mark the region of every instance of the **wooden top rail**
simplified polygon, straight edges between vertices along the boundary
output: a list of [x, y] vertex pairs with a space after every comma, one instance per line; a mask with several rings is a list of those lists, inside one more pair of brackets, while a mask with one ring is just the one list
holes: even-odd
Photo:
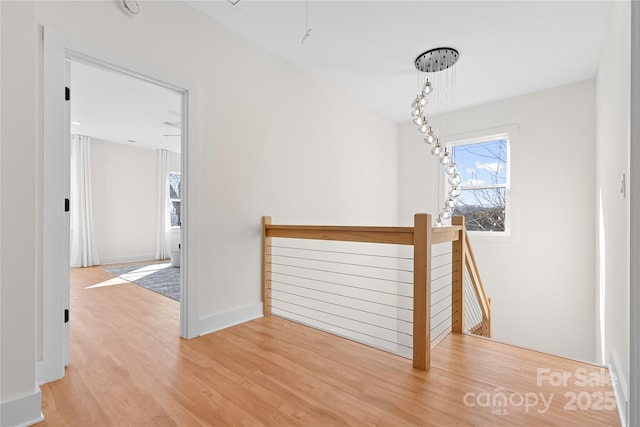
[[431, 243], [434, 244], [457, 241], [459, 238], [459, 233], [463, 228], [463, 226], [448, 226], [444, 227], [432, 227], [432, 239]]
[[[359, 242], [407, 245], [414, 245], [414, 227], [379, 227], [357, 226], [320, 226], [298, 225], [281, 225], [265, 224], [265, 237], [291, 238]], [[453, 226], [449, 227], [432, 227], [433, 244], [457, 240], [461, 226]]]
[[330, 226], [283, 225], [266, 225], [266, 237], [294, 238], [345, 241], [396, 244], [409, 245], [413, 245], [413, 227], [394, 227]]

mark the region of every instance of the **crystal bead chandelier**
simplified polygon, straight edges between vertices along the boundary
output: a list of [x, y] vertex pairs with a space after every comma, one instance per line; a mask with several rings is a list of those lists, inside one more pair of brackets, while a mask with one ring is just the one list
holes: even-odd
[[[460, 56], [456, 49], [445, 47], [441, 47], [426, 51], [418, 56], [414, 63], [418, 73], [418, 93], [411, 105], [411, 114], [415, 125], [423, 136], [424, 142], [430, 145], [430, 153], [439, 158], [439, 162], [444, 166], [449, 188], [444, 204], [434, 222], [434, 226], [442, 226], [445, 220], [451, 219], [452, 210], [456, 205], [456, 200], [461, 193], [461, 178], [457, 171], [457, 166], [447, 148], [440, 143], [437, 129], [426, 117], [427, 106], [434, 97], [434, 85], [429, 79], [435, 77], [440, 84], [438, 89], [443, 89], [444, 86], [450, 86], [444, 103], [453, 99], [452, 90], [455, 83], [455, 74], [452, 69]], [[450, 70], [450, 75], [446, 75], [444, 79], [439, 79], [439, 73], [445, 70]], [[443, 104], [442, 97], [435, 97], [439, 102], [439, 104]]]

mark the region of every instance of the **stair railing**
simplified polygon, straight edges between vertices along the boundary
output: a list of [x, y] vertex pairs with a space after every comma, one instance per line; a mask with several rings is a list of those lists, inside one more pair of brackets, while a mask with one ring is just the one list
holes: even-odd
[[[452, 332], [457, 333], [467, 332], [476, 335], [491, 337], [492, 332], [491, 325], [491, 301], [487, 296], [480, 276], [475, 258], [467, 233], [463, 216], [453, 216], [452, 224], [460, 227], [458, 239], [452, 242], [452, 268], [453, 274], [452, 289]], [[473, 301], [466, 303], [465, 293], [468, 297], [475, 297]], [[464, 319], [467, 315], [472, 320], [471, 324]], [[476, 309], [469, 309], [472, 305]], [[475, 313], [479, 314], [473, 317]]]
[[451, 330], [456, 333], [466, 332], [464, 326], [464, 296], [465, 270], [468, 272], [482, 311], [482, 320], [477, 326], [484, 336], [490, 336], [491, 326], [490, 305], [484, 291], [467, 237], [463, 217], [454, 217], [450, 227], [433, 227], [431, 214], [415, 214], [413, 227], [322, 226], [296, 225], [274, 225], [269, 215], [262, 218], [262, 288], [263, 312], [266, 317], [272, 313], [272, 255], [271, 250], [273, 238], [301, 239], [389, 244], [413, 246], [413, 292], [412, 355], [413, 367], [427, 371], [430, 366], [431, 336], [431, 250], [433, 245], [448, 242], [452, 242], [452, 303]]

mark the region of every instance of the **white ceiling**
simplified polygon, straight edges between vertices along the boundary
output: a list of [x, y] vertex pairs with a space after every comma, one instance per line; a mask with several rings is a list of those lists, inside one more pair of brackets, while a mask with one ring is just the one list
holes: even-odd
[[[181, 95], [177, 92], [128, 75], [76, 62], [71, 62], [71, 121], [79, 124], [71, 124], [72, 134], [80, 134], [111, 142], [127, 144], [144, 148], [160, 148], [179, 153], [181, 144], [181, 129], [177, 127], [181, 125]], [[166, 122], [171, 123], [177, 126], [163, 124]]]
[[461, 54], [456, 69], [456, 108], [474, 105], [592, 78], [596, 73], [609, 3], [597, 1], [308, 1], [308, 27], [313, 28], [305, 43], [301, 43], [306, 27], [306, 1], [257, 1], [241, 0], [234, 6], [228, 1], [185, 0], [188, 4], [244, 36], [350, 95], [395, 121], [409, 121], [409, 106], [417, 91], [416, 76], [413, 60], [423, 51], [443, 46], [456, 48]]
[[[456, 109], [592, 78], [596, 73], [609, 3], [598, 1], [384, 1], [308, 1], [308, 27], [313, 29], [305, 42], [307, 1], [257, 1], [241, 0], [234, 6], [226, 0], [208, 1], [184, 1], [228, 27], [397, 122], [409, 121], [409, 106], [417, 91], [416, 72], [412, 61], [425, 50], [443, 46], [456, 48], [461, 54], [456, 67]], [[180, 94], [132, 77], [78, 63], [72, 63], [71, 120], [81, 124], [72, 126], [72, 132], [110, 141], [180, 152], [180, 137], [180, 129], [162, 124], [166, 122], [180, 124]]]

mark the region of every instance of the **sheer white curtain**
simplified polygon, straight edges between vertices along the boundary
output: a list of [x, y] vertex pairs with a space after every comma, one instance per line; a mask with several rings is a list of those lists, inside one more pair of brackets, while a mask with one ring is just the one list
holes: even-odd
[[158, 152], [158, 180], [159, 184], [158, 203], [158, 222], [156, 248], [155, 259], [165, 259], [170, 258], [170, 222], [168, 206], [169, 202], [169, 187], [168, 183], [169, 163], [169, 152], [161, 148]]
[[71, 165], [70, 172], [71, 194], [71, 210], [70, 214], [71, 226], [71, 246], [70, 263], [71, 267], [86, 267], [99, 264], [100, 261], [96, 246], [94, 231], [93, 227], [91, 187], [91, 140], [88, 136], [73, 135], [71, 143]]

